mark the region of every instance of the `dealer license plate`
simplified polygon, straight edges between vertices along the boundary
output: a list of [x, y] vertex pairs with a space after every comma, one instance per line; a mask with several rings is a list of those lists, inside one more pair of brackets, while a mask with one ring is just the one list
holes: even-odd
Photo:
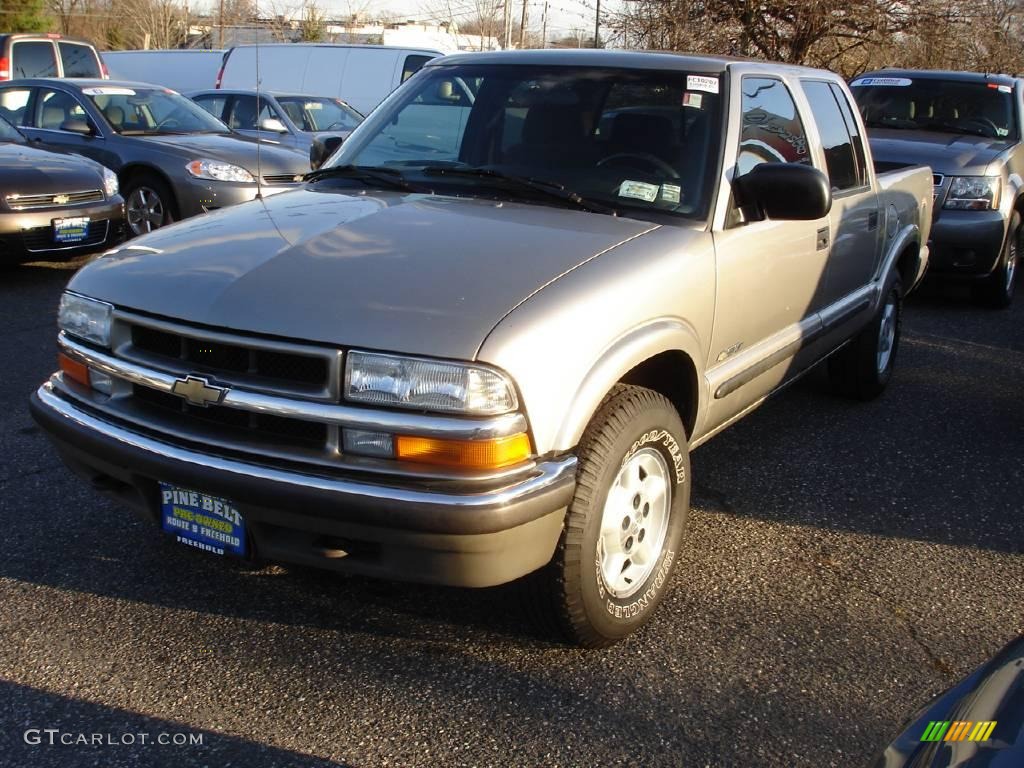
[[52, 223], [53, 225], [53, 230], [54, 242], [62, 244], [71, 244], [80, 242], [87, 237], [90, 219], [87, 217], [78, 217], [74, 218], [54, 219]]
[[228, 500], [177, 486], [160, 483], [162, 528], [180, 543], [219, 555], [229, 554], [243, 557], [246, 552], [246, 538], [244, 521], [236, 506]]

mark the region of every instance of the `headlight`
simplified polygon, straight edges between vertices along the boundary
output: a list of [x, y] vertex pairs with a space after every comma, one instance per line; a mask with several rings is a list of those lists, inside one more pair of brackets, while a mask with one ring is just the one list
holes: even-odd
[[351, 351], [347, 356], [345, 379], [345, 396], [347, 400], [376, 405], [394, 406], [473, 415], [494, 415], [516, 410], [518, 403], [514, 388], [507, 377], [495, 370], [476, 364], [465, 364]]
[[110, 330], [112, 311], [112, 306], [107, 303], [91, 299], [66, 291], [61, 297], [58, 314], [58, 325], [61, 330], [80, 339], [105, 347], [110, 347]]
[[107, 168], [103, 168], [103, 181], [105, 194], [108, 199], [118, 194], [119, 190], [119, 184], [117, 175], [114, 172]]
[[1001, 176], [973, 177], [952, 177], [944, 208], [959, 210], [993, 210], [998, 208], [1002, 183]]
[[193, 177], [210, 180], [251, 183], [255, 181], [251, 173], [245, 169], [235, 165], [215, 160], [204, 159], [191, 162], [185, 167]]

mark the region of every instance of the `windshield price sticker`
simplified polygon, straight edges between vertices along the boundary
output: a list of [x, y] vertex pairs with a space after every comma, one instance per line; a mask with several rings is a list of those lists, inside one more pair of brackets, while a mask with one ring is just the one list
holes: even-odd
[[661, 189], [659, 185], [651, 184], [643, 182], [630, 180], [624, 180], [621, 185], [618, 194], [620, 197], [624, 197], [642, 200], [646, 202], [653, 202], [657, 199]]
[[661, 200], [675, 204], [680, 203], [682, 190], [680, 186], [666, 183], [661, 185]]
[[91, 87], [82, 89], [83, 94], [90, 96], [133, 96], [137, 94], [133, 89], [118, 87]]
[[688, 75], [687, 80], [687, 91], [701, 91], [714, 94], [719, 94], [719, 78], [711, 76]]
[[869, 77], [858, 79], [851, 83], [851, 87], [872, 86], [895, 87], [903, 87], [910, 86], [913, 81], [908, 78], [880, 77]]
[[685, 92], [683, 98], [683, 106], [699, 109], [702, 107], [703, 95], [698, 93]]

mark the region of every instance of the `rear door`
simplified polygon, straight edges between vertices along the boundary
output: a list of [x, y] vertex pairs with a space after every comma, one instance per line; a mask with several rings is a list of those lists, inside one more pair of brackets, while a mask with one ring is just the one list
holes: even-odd
[[101, 79], [103, 75], [98, 55], [93, 47], [87, 44], [62, 40], [57, 42], [64, 78], [90, 78]]
[[830, 252], [823, 303], [831, 305], [867, 286], [871, 280], [877, 264], [880, 234], [878, 197], [871, 187], [871, 178], [866, 165], [863, 139], [845, 94], [837, 84], [826, 80], [802, 79], [801, 84], [811, 108], [821, 141], [825, 170], [832, 186], [833, 202], [829, 218]]
[[58, 77], [59, 73], [57, 62], [56, 48], [51, 41], [21, 40], [12, 43], [11, 64], [11, 79], [28, 78]]

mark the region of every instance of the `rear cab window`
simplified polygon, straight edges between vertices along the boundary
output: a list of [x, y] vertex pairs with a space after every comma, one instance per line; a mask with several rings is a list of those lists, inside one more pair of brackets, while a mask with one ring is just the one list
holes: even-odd
[[54, 77], [58, 76], [58, 72], [55, 48], [51, 41], [41, 41], [26, 40], [12, 42], [12, 79]]
[[101, 78], [102, 74], [97, 53], [92, 46], [76, 42], [58, 41], [58, 47], [61, 58], [61, 62], [64, 72], [63, 76], [67, 78]]
[[862, 187], [867, 179], [864, 170], [857, 158], [847, 120], [841, 109], [835, 93], [828, 82], [815, 80], [802, 80], [802, 85], [818, 127], [824, 151], [827, 175], [834, 192], [842, 192]]

